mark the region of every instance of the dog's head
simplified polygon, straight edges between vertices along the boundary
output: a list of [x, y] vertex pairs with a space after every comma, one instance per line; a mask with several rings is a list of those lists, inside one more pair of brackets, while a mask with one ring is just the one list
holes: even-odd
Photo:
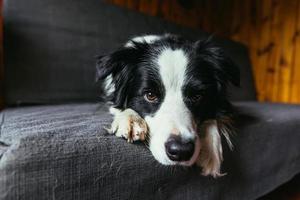
[[154, 156], [160, 163], [168, 165], [175, 164], [190, 165], [195, 162], [199, 154], [201, 143], [201, 134], [205, 134], [200, 132], [201, 125], [208, 120], [214, 120], [230, 114], [230, 104], [226, 98], [226, 86], [230, 83], [235, 85], [239, 85], [239, 70], [220, 48], [213, 45], [210, 40], [198, 41], [194, 43], [173, 35], [152, 36], [147, 36], [137, 37], [129, 41], [125, 45], [109, 55], [99, 57], [97, 65], [97, 79], [103, 81], [107, 97], [113, 102], [115, 107], [122, 109], [131, 108], [141, 115], [146, 121], [150, 129], [149, 145], [150, 149]]

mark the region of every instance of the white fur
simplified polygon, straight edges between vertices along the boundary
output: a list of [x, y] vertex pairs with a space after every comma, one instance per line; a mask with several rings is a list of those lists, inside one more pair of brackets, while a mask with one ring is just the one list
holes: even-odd
[[114, 134], [118, 137], [122, 137], [126, 139], [127, 139], [128, 142], [131, 142], [139, 140], [144, 140], [148, 130], [146, 122], [140, 117], [138, 113], [131, 109], [126, 109], [122, 111], [113, 107], [110, 108], [110, 113], [115, 116], [110, 129], [107, 129], [109, 133]]
[[115, 84], [114, 86], [112, 75], [110, 75], [105, 79], [104, 83], [104, 87], [106, 94], [107, 95], [111, 95], [115, 90]]
[[201, 139], [201, 148], [202, 146], [197, 164], [201, 166], [203, 168], [202, 170], [202, 174], [205, 175], [211, 175], [214, 177], [222, 176], [223, 174], [220, 173], [220, 167], [223, 159], [222, 152], [221, 136], [218, 129], [216, 120], [211, 120], [206, 122], [202, 125], [203, 127], [201, 131], [205, 131], [205, 137]]
[[186, 106], [183, 100], [182, 89], [185, 79], [185, 73], [188, 62], [188, 58], [182, 50], [178, 49], [174, 50], [167, 48], [162, 50], [161, 54], [157, 57], [157, 63], [159, 66], [159, 71], [166, 93], [163, 101], [159, 109], [153, 117], [148, 116], [145, 119], [149, 126], [150, 130], [150, 149], [155, 158], [161, 163], [167, 165], [176, 164], [176, 162], [170, 160], [166, 154], [164, 145], [168, 138], [173, 134], [179, 134], [184, 139], [196, 139], [196, 150], [191, 161], [180, 163], [178, 164], [191, 165], [197, 158], [200, 146], [199, 139], [193, 126], [192, 116], [189, 110]]
[[162, 37], [155, 35], [144, 35], [146, 36], [142, 36], [136, 37], [132, 39], [125, 44], [125, 47], [132, 47], [133, 45], [132, 41], [136, 42], [141, 43], [145, 42], [150, 44], [151, 43], [152, 43], [160, 39]]

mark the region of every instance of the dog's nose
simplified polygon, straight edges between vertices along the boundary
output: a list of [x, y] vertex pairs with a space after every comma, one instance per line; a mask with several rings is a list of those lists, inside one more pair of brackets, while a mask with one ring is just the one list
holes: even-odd
[[189, 140], [187, 141], [183, 140], [180, 136], [174, 135], [170, 137], [169, 138], [165, 144], [166, 153], [170, 160], [175, 161], [186, 161], [190, 160], [193, 155], [195, 147], [194, 141]]

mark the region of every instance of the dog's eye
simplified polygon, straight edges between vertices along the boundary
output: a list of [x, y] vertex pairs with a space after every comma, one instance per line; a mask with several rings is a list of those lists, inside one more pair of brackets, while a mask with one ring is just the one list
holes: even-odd
[[158, 101], [158, 98], [156, 94], [152, 92], [146, 92], [144, 95], [145, 100], [151, 103], [154, 103]]
[[199, 102], [202, 98], [202, 94], [198, 94], [194, 95], [190, 97], [189, 96], [189, 101], [193, 103], [195, 103]]

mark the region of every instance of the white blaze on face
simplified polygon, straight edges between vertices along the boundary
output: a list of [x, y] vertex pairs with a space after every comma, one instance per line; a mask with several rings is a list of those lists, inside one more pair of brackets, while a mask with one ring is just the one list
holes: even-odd
[[[169, 48], [165, 48], [157, 58], [157, 63], [159, 66], [159, 70], [165, 90], [165, 96], [159, 109], [153, 117], [145, 117], [150, 129], [150, 149], [156, 159], [164, 165], [176, 164], [168, 158], [165, 149], [165, 143], [172, 133], [175, 134], [179, 134], [184, 139], [196, 139], [196, 134], [194, 129], [193, 131], [193, 125], [192, 116], [190, 112], [183, 101], [182, 88], [184, 84], [186, 68], [188, 63], [188, 59], [183, 50], [177, 49], [173, 50]], [[192, 157], [192, 163], [197, 159], [198, 152]], [[198, 143], [199, 143], [197, 138], [195, 149], [199, 151]]]

